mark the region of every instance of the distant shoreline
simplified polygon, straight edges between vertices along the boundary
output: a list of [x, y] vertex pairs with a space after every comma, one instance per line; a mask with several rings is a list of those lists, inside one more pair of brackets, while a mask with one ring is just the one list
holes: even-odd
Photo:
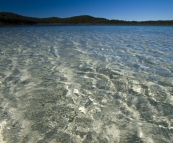
[[157, 26], [155, 27], [160, 26], [164, 26], [162, 27], [167, 26], [171, 26], [172, 28], [173, 24], [171, 25], [163, 25], [165, 24], [160, 25], [156, 24], [158, 25], [149, 24], [151, 25], [143, 24], [134, 25], [132, 24], [62, 24], [56, 23], [58, 24], [30, 24], [16, 25], [18, 24], [10, 25], [0, 25], [0, 27], [20, 27], [35, 26]]
[[61, 25], [59, 26], [64, 25], [105, 25], [110, 26], [108, 25], [117, 26], [157, 26], [173, 26], [173, 20], [169, 20], [147, 21], [133, 21], [115, 20], [109, 20], [105, 18], [98, 18], [87, 15], [77, 16], [66, 18], [51, 17], [47, 18], [37, 18], [24, 16], [8, 12], [0, 12], [0, 26], [16, 26], [35, 25]]

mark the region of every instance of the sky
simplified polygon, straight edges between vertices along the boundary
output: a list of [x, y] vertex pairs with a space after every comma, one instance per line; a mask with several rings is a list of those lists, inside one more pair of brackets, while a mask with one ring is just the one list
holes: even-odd
[[153, 20], [173, 20], [173, 0], [0, 0], [0, 12], [11, 12], [26, 16], [37, 17], [43, 18], [44, 17], [51, 17], [53, 16], [63, 18], [74, 16], [83, 15], [90, 15], [96, 17], [101, 17], [109, 19], [114, 19], [131, 21], [134, 20], [138, 21]]

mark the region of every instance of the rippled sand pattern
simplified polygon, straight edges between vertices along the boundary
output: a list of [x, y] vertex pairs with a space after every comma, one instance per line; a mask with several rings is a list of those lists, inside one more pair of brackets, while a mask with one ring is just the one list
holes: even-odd
[[172, 143], [173, 139], [173, 27], [131, 26], [36, 26], [30, 27], [0, 27], [0, 36], [0, 142], [3, 143], [104, 143]]

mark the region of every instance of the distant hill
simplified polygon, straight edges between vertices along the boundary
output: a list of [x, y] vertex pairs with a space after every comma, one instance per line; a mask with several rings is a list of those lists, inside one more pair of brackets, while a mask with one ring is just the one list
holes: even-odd
[[87, 15], [77, 16], [66, 18], [51, 17], [47, 18], [37, 18], [24, 16], [16, 14], [9, 12], [0, 12], [0, 26], [13, 25], [27, 25], [44, 24], [104, 24], [121, 25], [173, 25], [173, 20], [169, 20], [163, 21], [164, 20], [154, 21], [140, 21], [142, 22], [136, 21], [132, 21], [114, 20], [109, 20], [105, 18], [97, 18]]

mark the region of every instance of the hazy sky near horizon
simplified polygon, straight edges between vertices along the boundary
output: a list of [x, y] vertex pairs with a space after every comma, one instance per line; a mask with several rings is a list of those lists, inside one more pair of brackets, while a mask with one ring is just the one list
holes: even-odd
[[103, 17], [108, 19], [131, 20], [143, 21], [146, 20], [173, 20], [173, 0], [0, 0], [0, 12], [11, 12], [19, 14], [26, 16], [39, 17], [49, 17], [53, 16], [62, 18], [81, 15], [90, 15], [96, 17]]

